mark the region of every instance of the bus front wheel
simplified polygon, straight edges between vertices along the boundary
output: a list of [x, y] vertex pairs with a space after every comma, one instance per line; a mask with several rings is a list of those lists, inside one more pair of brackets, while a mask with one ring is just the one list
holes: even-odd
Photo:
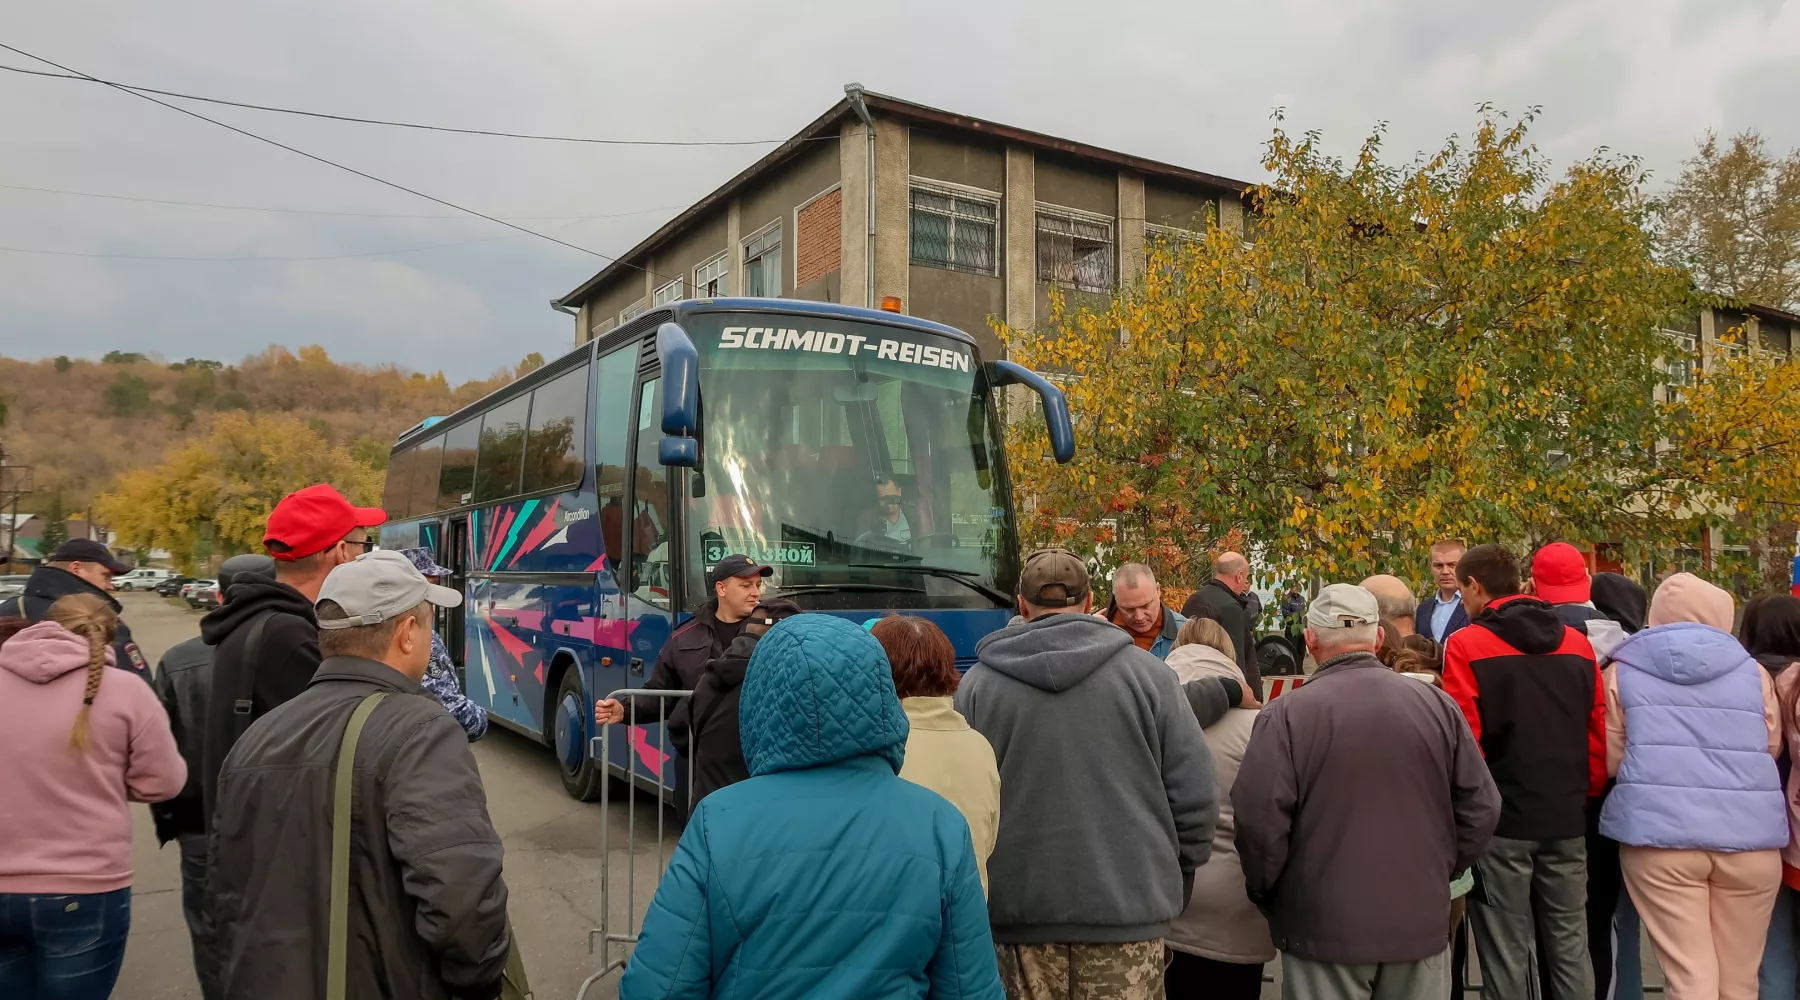
[[588, 752], [588, 720], [591, 716], [590, 702], [584, 693], [579, 670], [571, 664], [562, 674], [554, 707], [553, 748], [558, 759], [559, 772], [566, 792], [578, 801], [594, 801], [599, 799], [605, 776], [604, 763]]

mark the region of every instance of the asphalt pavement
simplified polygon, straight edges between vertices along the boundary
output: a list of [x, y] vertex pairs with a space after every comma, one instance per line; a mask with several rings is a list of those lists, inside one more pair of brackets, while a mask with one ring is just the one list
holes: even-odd
[[[489, 799], [490, 814], [506, 848], [505, 876], [510, 892], [509, 911], [522, 946], [531, 983], [540, 1000], [573, 998], [581, 981], [598, 966], [588, 951], [588, 931], [597, 925], [602, 808], [597, 804], [575, 802], [563, 791], [552, 756], [534, 741], [496, 728], [474, 747]], [[181, 914], [179, 859], [174, 843], [159, 850], [147, 806], [134, 806], [134, 882], [132, 925], [124, 968], [114, 995], [118, 1000], [169, 1000], [200, 996], [193, 971], [187, 930]], [[169, 646], [198, 634], [200, 614], [152, 593], [118, 594], [135, 637], [149, 661], [155, 663]], [[637, 909], [641, 915], [659, 867], [654, 848], [656, 810], [642, 800], [636, 809]], [[624, 882], [627, 808], [621, 803], [612, 805], [614, 875]], [[588, 998], [616, 998], [616, 972], [588, 992]], [[624, 918], [624, 903], [615, 895], [615, 916]], [[665, 827], [671, 843], [677, 834], [672, 822]]]

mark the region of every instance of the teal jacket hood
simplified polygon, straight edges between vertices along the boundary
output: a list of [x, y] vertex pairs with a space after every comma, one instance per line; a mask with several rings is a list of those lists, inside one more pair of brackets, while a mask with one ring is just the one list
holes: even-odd
[[819, 767], [861, 756], [880, 756], [896, 774], [901, 770], [909, 725], [894, 688], [890, 664], [880, 643], [862, 627], [840, 618], [819, 614], [801, 614], [783, 620], [757, 642], [745, 676], [739, 710], [741, 741], [745, 761], [751, 776]]

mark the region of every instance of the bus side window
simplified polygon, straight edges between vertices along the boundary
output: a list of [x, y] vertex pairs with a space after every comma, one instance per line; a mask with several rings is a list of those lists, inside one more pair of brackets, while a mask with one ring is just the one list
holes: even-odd
[[637, 598], [664, 610], [672, 607], [669, 547], [669, 471], [657, 460], [662, 433], [659, 416], [662, 408], [660, 377], [643, 381], [636, 423], [636, 468], [629, 526], [631, 533], [631, 593]]
[[[636, 344], [614, 350], [599, 360], [597, 374], [593, 459], [596, 469], [596, 491], [600, 510], [601, 532], [608, 571], [617, 574], [624, 558], [622, 532], [628, 446], [631, 415], [631, 395], [637, 357]], [[622, 585], [622, 576], [615, 576], [615, 585]]]

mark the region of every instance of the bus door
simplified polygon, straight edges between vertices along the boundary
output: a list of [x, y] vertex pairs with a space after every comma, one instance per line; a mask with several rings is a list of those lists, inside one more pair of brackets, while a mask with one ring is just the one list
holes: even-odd
[[468, 516], [464, 514], [449, 519], [439, 560], [441, 565], [451, 570], [451, 576], [442, 584], [464, 595], [465, 603], [456, 607], [438, 610], [438, 630], [445, 643], [456, 670], [459, 686], [464, 692], [468, 690], [465, 667], [465, 607], [468, 601], [467, 578], [470, 545]]
[[644, 341], [632, 409], [628, 486], [621, 527], [625, 561], [625, 590], [631, 633], [631, 654], [626, 682], [633, 687], [642, 686], [671, 630], [677, 605], [679, 577], [676, 570], [680, 536], [673, 524], [678, 508], [672, 487], [681, 481], [657, 460], [661, 438], [662, 382], [652, 339]]

